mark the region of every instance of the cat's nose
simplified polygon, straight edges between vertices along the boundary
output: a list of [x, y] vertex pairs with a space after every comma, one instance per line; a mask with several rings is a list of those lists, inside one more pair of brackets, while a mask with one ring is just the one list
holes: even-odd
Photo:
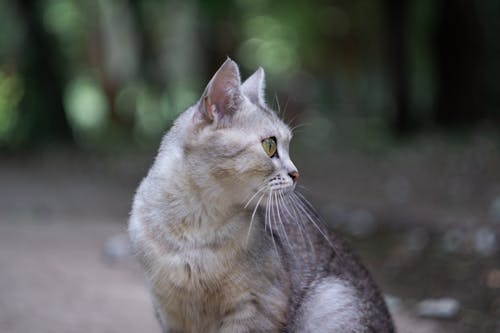
[[297, 182], [300, 176], [298, 171], [293, 171], [287, 174], [292, 178], [292, 179], [294, 183]]

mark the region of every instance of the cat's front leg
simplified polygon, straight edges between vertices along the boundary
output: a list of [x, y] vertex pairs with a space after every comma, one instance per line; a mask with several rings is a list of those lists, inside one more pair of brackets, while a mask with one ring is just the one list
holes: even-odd
[[239, 333], [262, 332], [281, 332], [283, 324], [279, 319], [278, 321], [276, 314], [270, 313], [265, 313], [262, 311], [263, 307], [259, 305], [259, 301], [255, 298], [251, 297], [246, 297], [233, 307], [226, 311], [220, 325], [219, 333]]
[[160, 325], [162, 333], [183, 333], [183, 331], [182, 330], [174, 329], [168, 322], [161, 310], [155, 298], [153, 298], [153, 304], [155, 312], [155, 315]]

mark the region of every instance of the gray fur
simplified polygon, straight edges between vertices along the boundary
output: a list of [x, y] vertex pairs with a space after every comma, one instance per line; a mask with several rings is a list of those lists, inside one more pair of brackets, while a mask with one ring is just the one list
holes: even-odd
[[[291, 139], [291, 131], [263, 102], [264, 73], [261, 68], [242, 85], [237, 65], [229, 58], [213, 77], [199, 102], [181, 114], [163, 140], [155, 162], [137, 190], [129, 222], [129, 234], [136, 253], [145, 270], [158, 319], [164, 332], [393, 332], [391, 320], [379, 291], [366, 270], [345, 244], [321, 225], [319, 219], [305, 199], [293, 191], [296, 185], [291, 175], [297, 171], [288, 154], [288, 145]], [[277, 156], [269, 157], [262, 147], [261, 140], [274, 136], [277, 141]]]

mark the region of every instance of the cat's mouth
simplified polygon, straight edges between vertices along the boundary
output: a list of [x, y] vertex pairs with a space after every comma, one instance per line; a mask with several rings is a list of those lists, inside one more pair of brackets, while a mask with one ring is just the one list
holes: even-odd
[[269, 183], [268, 184], [270, 192], [276, 191], [283, 192], [283, 194], [285, 194], [291, 192], [295, 189], [295, 183], [293, 180], [286, 178], [282, 177], [281, 175], [277, 175], [270, 179]]
[[287, 182], [278, 176], [274, 176], [266, 185], [255, 190], [255, 191], [248, 200], [243, 208], [259, 206], [264, 207], [269, 204], [269, 200], [275, 199], [273, 200], [285, 199], [294, 192], [296, 184], [293, 182]]

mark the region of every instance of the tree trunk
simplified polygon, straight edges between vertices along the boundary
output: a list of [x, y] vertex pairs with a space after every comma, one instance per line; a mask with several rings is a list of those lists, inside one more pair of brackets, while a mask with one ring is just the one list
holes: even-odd
[[15, 135], [15, 139], [18, 144], [33, 146], [48, 141], [55, 141], [69, 143], [73, 142], [72, 132], [67, 119], [63, 105], [63, 94], [64, 80], [61, 67], [62, 57], [53, 39], [44, 29], [38, 9], [39, 3], [33, 0], [20, 0], [17, 4], [24, 19], [26, 28], [26, 43], [21, 62], [21, 71], [25, 86], [25, 93], [20, 105], [20, 112]]
[[438, 81], [437, 101], [434, 113], [434, 119], [437, 124], [446, 127], [466, 126], [481, 120], [485, 115], [481, 69], [484, 60], [483, 56], [481, 27], [479, 21], [477, 9], [472, 1], [460, 0], [441, 0], [438, 12], [436, 34], [435, 38], [436, 62]]
[[396, 133], [400, 135], [409, 132], [414, 126], [414, 120], [410, 112], [409, 102], [408, 57], [408, 50], [406, 41], [408, 37], [408, 31], [407, 27], [409, 15], [408, 14], [408, 1], [404, 0], [384, 0], [384, 9], [386, 16], [386, 25], [385, 29], [386, 39], [386, 63], [389, 68], [389, 74], [390, 88], [395, 100], [395, 110], [392, 123]]

